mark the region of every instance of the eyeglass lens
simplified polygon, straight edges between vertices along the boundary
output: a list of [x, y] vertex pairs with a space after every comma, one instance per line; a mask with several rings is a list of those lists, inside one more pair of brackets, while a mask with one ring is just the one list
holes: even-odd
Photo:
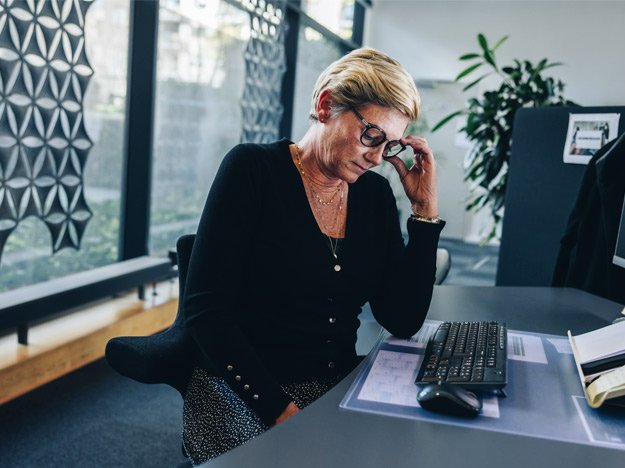
[[386, 146], [383, 152], [383, 156], [386, 157], [393, 157], [397, 155], [402, 152], [405, 148], [405, 146], [400, 143], [400, 142], [396, 140], [394, 141], [389, 141]]

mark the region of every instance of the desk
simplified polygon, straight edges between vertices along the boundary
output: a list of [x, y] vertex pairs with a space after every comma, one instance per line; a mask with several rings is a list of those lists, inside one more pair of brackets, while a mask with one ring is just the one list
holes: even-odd
[[[408, 467], [420, 466], [443, 467], [473, 466], [500, 468], [561, 466], [566, 467], [592, 467], [623, 466], [623, 451], [516, 435], [477, 430], [419, 420], [408, 420], [339, 409], [339, 404], [357, 374], [357, 369], [337, 386], [302, 412], [246, 444], [201, 466], [208, 468], [241, 467], [280, 468], [304, 468], [349, 467], [362, 468], [387, 466]], [[606, 325], [619, 315], [623, 306], [578, 290], [530, 287], [472, 287], [436, 286], [428, 318], [435, 320], [483, 319], [505, 321], [510, 329], [564, 335], [568, 329], [577, 334]], [[449, 441], [454, 441], [455, 450], [450, 449]]]

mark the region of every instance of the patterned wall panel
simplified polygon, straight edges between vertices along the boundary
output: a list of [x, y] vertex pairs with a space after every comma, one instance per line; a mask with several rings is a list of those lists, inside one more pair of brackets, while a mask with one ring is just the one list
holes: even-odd
[[281, 96], [282, 78], [286, 69], [285, 47], [286, 27], [286, 2], [282, 0], [275, 0], [271, 2], [263, 0], [241, 0], [241, 4], [249, 11], [251, 23], [251, 36], [244, 55], [246, 67], [246, 77], [245, 86], [241, 103], [242, 113], [242, 142], [264, 143], [279, 139], [279, 128], [283, 110], [281, 103]]
[[85, 51], [85, 15], [92, 1], [82, 0], [30, 0], [22, 1], [0, 0], [0, 255], [7, 239], [23, 219], [33, 215], [46, 224], [51, 236], [53, 253], [67, 247], [78, 249], [86, 226], [92, 215], [84, 196], [83, 175], [85, 164], [92, 144], [84, 125], [83, 98], [92, 73]]

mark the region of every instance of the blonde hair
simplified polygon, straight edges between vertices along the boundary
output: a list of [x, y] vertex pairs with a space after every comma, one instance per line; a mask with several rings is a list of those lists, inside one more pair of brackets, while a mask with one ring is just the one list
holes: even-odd
[[310, 120], [317, 121], [317, 106], [320, 95], [326, 88], [331, 92], [332, 102], [332, 110], [340, 114], [351, 107], [356, 108], [369, 104], [373, 104], [394, 109], [409, 117], [410, 121], [417, 121], [419, 113], [420, 98], [413, 79], [401, 64], [387, 55], [372, 48], [360, 48], [353, 51], [331, 64], [319, 77], [314, 88], [311, 105]]

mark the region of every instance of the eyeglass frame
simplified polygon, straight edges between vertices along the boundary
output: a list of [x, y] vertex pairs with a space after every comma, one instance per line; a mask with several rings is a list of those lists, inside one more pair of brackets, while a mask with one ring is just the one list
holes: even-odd
[[[360, 141], [363, 146], [370, 147], [378, 147], [386, 141], [387, 143], [384, 148], [381, 156], [385, 159], [389, 159], [397, 156], [406, 149], [406, 145], [402, 144], [400, 140], [390, 140], [388, 139], [385, 131], [377, 125], [369, 123], [364, 117], [363, 118], [353, 106], [348, 108], [365, 124], [365, 128], [362, 132], [360, 137]], [[366, 132], [372, 128], [376, 129], [381, 132], [384, 138], [381, 142], [375, 145], [369, 145], [364, 142], [363, 138]], [[402, 149], [392, 156], [388, 156], [389, 147], [392, 143], [396, 143], [400, 145]]]

